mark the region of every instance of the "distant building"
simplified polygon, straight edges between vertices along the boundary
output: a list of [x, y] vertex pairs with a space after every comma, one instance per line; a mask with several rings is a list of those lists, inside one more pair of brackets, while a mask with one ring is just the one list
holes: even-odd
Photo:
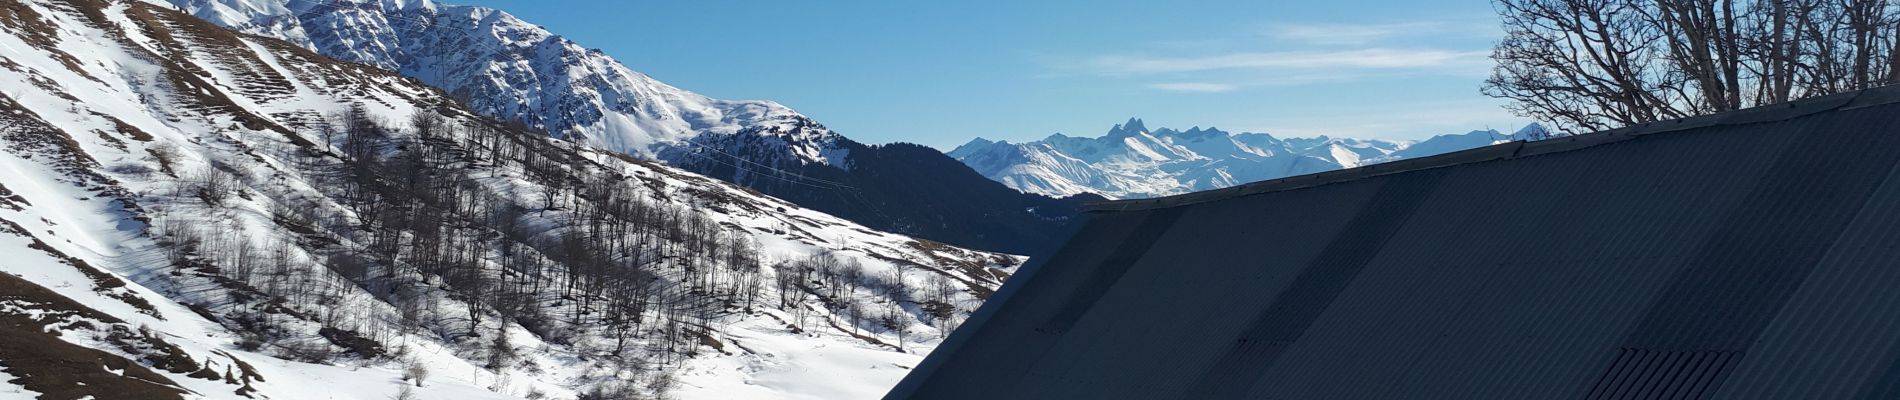
[[1900, 88], [1881, 89], [1538, 142], [1514, 142], [1433, 157], [1283, 179], [1173, 197], [1097, 204], [1068, 244], [1031, 262], [887, 397], [902, 399], [1900, 399], [1900, 175]]

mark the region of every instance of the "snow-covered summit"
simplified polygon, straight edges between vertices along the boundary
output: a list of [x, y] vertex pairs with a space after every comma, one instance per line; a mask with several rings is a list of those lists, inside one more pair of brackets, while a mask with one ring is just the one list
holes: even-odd
[[[467, 101], [476, 111], [611, 150], [652, 159], [666, 146], [692, 146], [684, 142], [703, 134], [733, 134], [750, 127], [803, 123], [805, 117], [773, 101], [715, 99], [666, 84], [629, 68], [617, 60], [499, 10], [485, 7], [443, 4], [429, 0], [164, 0], [198, 17], [243, 32], [283, 39], [337, 59], [368, 64], [414, 77]], [[788, 144], [792, 154], [813, 155], [800, 161], [823, 164], [834, 134], [821, 135]]]
[[1236, 184], [1359, 166], [1371, 163], [1437, 154], [1515, 140], [1535, 140], [1545, 130], [1535, 123], [1509, 136], [1490, 130], [1440, 135], [1419, 142], [1327, 137], [1280, 138], [1264, 133], [1232, 133], [1215, 128], [1149, 129], [1140, 118], [1132, 118], [1097, 137], [1078, 137], [1055, 133], [1041, 140], [1021, 143], [975, 139], [947, 153], [987, 177], [1024, 192], [1055, 196], [1094, 193], [1115, 198], [1152, 197], [1228, 187]]

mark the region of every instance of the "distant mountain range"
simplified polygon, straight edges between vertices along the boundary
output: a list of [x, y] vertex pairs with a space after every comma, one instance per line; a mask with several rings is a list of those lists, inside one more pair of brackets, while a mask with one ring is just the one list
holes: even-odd
[[[337, 59], [372, 65], [410, 76], [462, 99], [476, 112], [547, 131], [551, 135], [598, 148], [661, 161], [742, 185], [875, 228], [976, 248], [1026, 254], [1056, 239], [1057, 230], [1075, 211], [1074, 205], [1093, 197], [1062, 200], [1019, 192], [979, 177], [937, 151], [913, 152], [910, 145], [872, 146], [857, 143], [776, 102], [715, 99], [672, 86], [635, 71], [602, 52], [588, 48], [499, 10], [474, 6], [447, 5], [427, 0], [164, 0], [188, 13], [237, 31], [281, 39]], [[929, 182], [960, 197], [918, 197], [909, 192], [885, 192], [914, 186], [916, 182]], [[929, 168], [891, 168], [887, 160], [901, 155]]]
[[[744, 186], [787, 201], [879, 229], [973, 248], [1027, 255], [1061, 238], [1058, 230], [1085, 203], [1105, 199], [1097, 195], [1084, 193], [1056, 198], [1022, 192], [988, 179], [934, 148], [908, 143], [869, 145], [844, 138], [807, 119], [798, 123], [752, 127], [733, 135], [702, 135], [691, 140], [692, 146], [676, 146], [661, 150], [660, 157], [672, 165]], [[805, 142], [825, 136], [832, 147], [817, 156], [833, 158], [829, 163], [801, 162], [800, 147], [788, 144]]]
[[1439, 154], [1515, 140], [1532, 140], [1550, 135], [1544, 127], [1534, 123], [1508, 135], [1492, 129], [1440, 135], [1417, 142], [1326, 137], [1281, 138], [1265, 133], [1232, 133], [1214, 128], [1150, 129], [1138, 118], [1116, 125], [1101, 137], [1074, 137], [1058, 133], [1037, 141], [1018, 143], [977, 138], [947, 153], [984, 176], [1024, 192], [1059, 197], [1090, 193], [1116, 198], [1144, 198], [1223, 188], [1243, 183], [1360, 166], [1373, 163]]

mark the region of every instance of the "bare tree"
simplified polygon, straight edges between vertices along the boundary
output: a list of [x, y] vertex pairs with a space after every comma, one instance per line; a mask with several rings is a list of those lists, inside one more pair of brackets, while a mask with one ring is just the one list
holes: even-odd
[[406, 384], [398, 385], [397, 393], [390, 398], [393, 400], [416, 400], [418, 398], [412, 387]]
[[1482, 89], [1485, 94], [1514, 101], [1507, 107], [1520, 115], [1554, 123], [1559, 131], [1572, 133], [1726, 111], [1884, 85], [1893, 82], [1900, 65], [1896, 17], [1889, 0], [1497, 0], [1505, 37], [1496, 44], [1491, 57], [1498, 63]]
[[880, 325], [894, 333], [897, 338], [896, 343], [898, 352], [904, 352], [904, 345], [907, 340], [910, 322], [913, 318], [908, 312], [904, 310], [898, 302], [893, 301], [889, 305], [877, 318]]
[[220, 206], [238, 190], [239, 184], [236, 177], [215, 165], [208, 165], [191, 174], [186, 183], [188, 192], [210, 206]]
[[949, 332], [955, 329], [954, 323], [959, 311], [955, 305], [955, 297], [961, 290], [953, 279], [941, 274], [933, 274], [926, 281], [927, 300], [922, 304], [921, 308], [935, 323], [942, 337], [946, 337]]
[[[214, 265], [228, 282], [252, 285], [258, 295], [213, 306], [243, 312], [242, 320], [261, 320], [256, 346], [275, 345], [298, 325], [271, 322], [295, 317], [362, 334], [365, 340], [391, 343], [405, 383], [422, 387], [431, 370], [406, 354], [411, 338], [431, 335], [487, 357], [484, 366], [497, 371], [527, 365], [513, 341], [525, 337], [556, 345], [595, 346], [595, 341], [573, 341], [577, 337], [610, 338], [614, 362], [649, 362], [662, 368], [703, 348], [702, 338], [714, 335], [730, 314], [774, 306], [783, 308], [795, 330], [806, 330], [808, 317], [820, 317], [819, 325], [860, 332], [894, 332], [903, 347], [912, 323], [929, 323], [936, 313], [908, 308], [913, 294], [934, 296], [913, 273], [922, 267], [905, 263], [890, 271], [864, 268], [859, 259], [831, 249], [764, 260], [761, 246], [745, 228], [713, 218], [693, 200], [677, 201], [670, 197], [702, 194], [662, 192], [636, 178], [534, 134], [498, 125], [466, 125], [469, 120], [425, 111], [394, 125], [376, 116], [377, 109], [357, 106], [309, 127], [328, 144], [287, 167], [305, 170], [318, 194], [288, 190], [273, 163], [247, 168], [234, 162], [181, 173], [175, 196], [217, 204], [239, 195], [268, 197], [268, 218], [279, 228], [249, 236], [233, 224], [154, 213], [154, 225], [173, 263]], [[154, 146], [153, 158], [185, 160], [170, 147]], [[651, 394], [662, 394], [671, 383], [648, 387]], [[331, 349], [326, 345], [307, 349], [312, 355]], [[409, 396], [427, 391], [410, 387]]]

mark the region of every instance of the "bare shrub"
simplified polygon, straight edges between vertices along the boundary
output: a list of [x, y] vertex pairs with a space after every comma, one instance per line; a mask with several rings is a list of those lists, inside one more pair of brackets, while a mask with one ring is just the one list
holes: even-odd
[[147, 148], [147, 152], [159, 163], [161, 170], [169, 175], [176, 175], [175, 164], [178, 157], [178, 151], [175, 146], [168, 143], [161, 143]]
[[403, 380], [408, 381], [412, 381], [416, 387], [423, 387], [425, 380], [430, 376], [430, 370], [418, 360], [411, 359], [404, 362], [403, 375]]
[[208, 206], [219, 207], [237, 191], [239, 185], [236, 178], [228, 172], [214, 166], [207, 165], [186, 178], [185, 187], [188, 193], [195, 196]]

